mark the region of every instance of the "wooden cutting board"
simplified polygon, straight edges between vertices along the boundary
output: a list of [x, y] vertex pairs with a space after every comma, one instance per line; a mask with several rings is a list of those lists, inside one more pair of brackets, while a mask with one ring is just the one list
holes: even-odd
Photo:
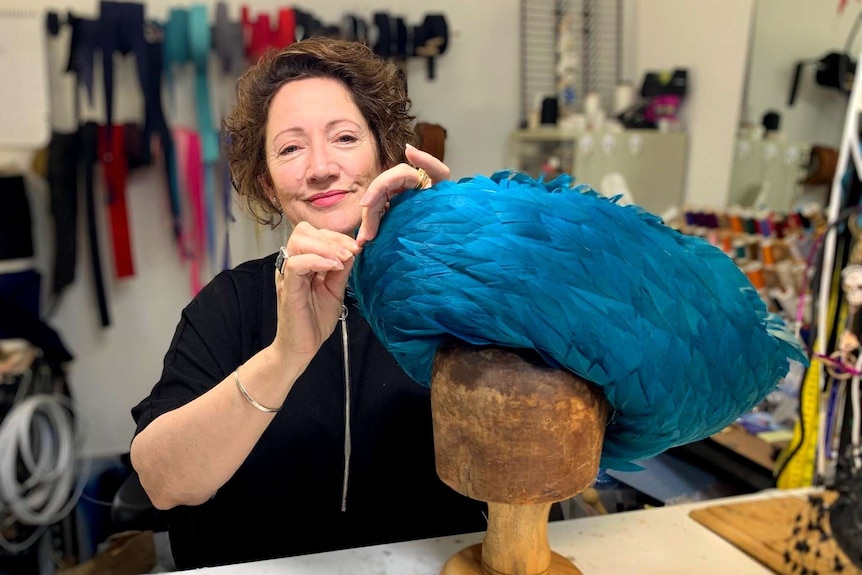
[[709, 506], [691, 511], [690, 517], [730, 542], [780, 575], [798, 575], [803, 572], [820, 574], [837, 573], [844, 575], [862, 575], [862, 571], [854, 567], [832, 538], [826, 507], [837, 495], [832, 492], [826, 492], [821, 495], [827, 505], [823, 506], [804, 498], [792, 496], [729, 504]]

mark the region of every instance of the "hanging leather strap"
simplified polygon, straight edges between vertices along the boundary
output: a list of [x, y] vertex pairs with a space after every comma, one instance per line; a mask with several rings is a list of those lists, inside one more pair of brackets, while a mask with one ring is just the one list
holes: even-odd
[[122, 278], [134, 275], [126, 196], [126, 188], [128, 169], [124, 143], [124, 128], [121, 124], [113, 126], [99, 126], [98, 155], [102, 167], [107, 193], [107, 202], [111, 232], [114, 261], [115, 277]]
[[69, 57], [66, 71], [75, 74], [78, 85], [83, 85], [86, 91], [89, 105], [92, 106], [94, 102], [94, 61], [99, 41], [98, 26], [98, 21], [79, 18], [70, 13], [69, 20], [72, 29], [69, 52]]
[[221, 73], [235, 77], [241, 74], [245, 68], [245, 58], [243, 32], [243, 26], [241, 22], [230, 21], [228, 17], [228, 9], [225, 2], [221, 1], [216, 4], [216, 17], [213, 29], [213, 49], [219, 61]]
[[292, 8], [281, 8], [278, 13], [278, 25], [273, 37], [273, 48], [280, 49], [289, 46], [296, 42], [296, 22], [295, 13]]
[[273, 34], [269, 13], [259, 13], [256, 19], [251, 20], [251, 36], [247, 52], [249, 60], [255, 64], [259, 59], [273, 44]]
[[94, 168], [98, 160], [99, 126], [93, 122], [88, 122], [79, 129], [81, 146], [79, 152], [79, 157], [84, 178], [88, 239], [90, 254], [90, 261], [101, 323], [104, 328], [111, 324], [108, 307], [103, 273], [97, 222], [95, 194], [95, 183]]
[[47, 179], [50, 193], [54, 235], [54, 257], [51, 287], [51, 294], [56, 300], [67, 286], [74, 282], [77, 258], [78, 185], [78, 159], [80, 147], [79, 135], [75, 133], [63, 133], [53, 132], [48, 148], [47, 169]]
[[190, 60], [188, 11], [183, 8], [171, 8], [163, 29], [164, 35], [163, 41], [164, 57], [164, 76], [172, 107], [176, 107], [176, 101], [173, 83], [173, 73], [175, 65], [182, 65]]
[[372, 17], [376, 36], [375, 40], [372, 46], [373, 52], [382, 58], [387, 59], [391, 57], [393, 53], [393, 42], [395, 33], [394, 26], [394, 22], [386, 12], [375, 12]]
[[191, 7], [189, 14], [189, 46], [190, 56], [194, 65], [196, 75], [195, 88], [198, 128], [203, 148], [203, 158], [206, 163], [215, 162], [219, 156], [219, 147], [217, 131], [214, 126], [211, 107], [208, 80], [208, 66], [211, 43], [211, 34], [208, 19], [206, 6], [198, 4]]
[[159, 37], [147, 42], [147, 51], [151, 74], [149, 78], [147, 90], [154, 96], [147, 101], [153, 102], [153, 109], [146, 114], [150, 122], [145, 131], [144, 142], [148, 147], [151, 132], [158, 134], [170, 205], [175, 243], [179, 247], [182, 233], [181, 207], [172, 133], [168, 125], [161, 105], [164, 53], [164, 32]]
[[[125, 2], [117, 2], [101, 0], [99, 21], [99, 44], [102, 54], [106, 117], [106, 126], [113, 125], [113, 54], [117, 51], [124, 55], [134, 51], [140, 89], [146, 99], [148, 95], [146, 90], [149, 75], [146, 44], [144, 36], [144, 4]], [[111, 130], [107, 135], [109, 139], [114, 135]]]
[[195, 70], [195, 86], [198, 134], [199, 134], [203, 162], [205, 166], [204, 173], [204, 189], [206, 200], [205, 204], [207, 221], [206, 232], [208, 250], [212, 258], [215, 254], [215, 208], [217, 204], [214, 177], [214, 164], [218, 161], [220, 154], [218, 135], [213, 123], [209, 91], [208, 68], [211, 38], [206, 5], [197, 4], [192, 6], [189, 12], [189, 44], [190, 54]]
[[184, 239], [184, 252], [186, 260], [189, 265], [191, 296], [196, 295], [203, 286], [202, 275], [206, 252], [206, 218], [204, 192], [204, 165], [202, 155], [202, 147], [200, 137], [195, 131], [184, 128], [176, 128], [174, 134], [180, 177], [184, 185], [191, 214], [191, 222], [183, 228], [189, 230]]
[[364, 19], [355, 14], [350, 13], [344, 16], [343, 23], [342, 35], [346, 40], [359, 42], [368, 44], [368, 27]]

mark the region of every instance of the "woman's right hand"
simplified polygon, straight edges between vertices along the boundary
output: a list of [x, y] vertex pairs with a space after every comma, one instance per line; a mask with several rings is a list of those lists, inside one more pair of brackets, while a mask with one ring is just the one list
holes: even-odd
[[341, 312], [348, 280], [355, 256], [361, 249], [352, 237], [334, 231], [319, 229], [306, 222], [301, 222], [294, 227], [285, 249], [289, 257], [283, 262], [282, 273], [275, 271], [278, 319], [276, 337], [273, 345], [275, 352], [287, 354], [291, 361], [310, 362], [323, 343], [333, 332]]

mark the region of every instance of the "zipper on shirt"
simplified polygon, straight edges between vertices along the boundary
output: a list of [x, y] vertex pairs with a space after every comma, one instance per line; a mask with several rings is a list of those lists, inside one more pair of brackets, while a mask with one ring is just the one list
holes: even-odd
[[342, 303], [342, 312], [339, 318], [341, 325], [341, 333], [342, 337], [345, 402], [344, 441], [344, 466], [341, 505], [341, 511], [346, 513], [351, 449], [350, 420], [351, 405], [350, 372], [348, 338], [348, 329], [347, 322], [348, 310], [346, 306]]

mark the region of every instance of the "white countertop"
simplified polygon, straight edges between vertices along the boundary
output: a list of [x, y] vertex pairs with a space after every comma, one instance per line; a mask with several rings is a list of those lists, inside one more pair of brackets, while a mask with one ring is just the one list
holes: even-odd
[[[756, 494], [591, 517], [551, 522], [548, 527], [549, 542], [553, 551], [570, 559], [586, 575], [690, 575], [694, 573], [701, 575], [769, 575], [773, 572], [688, 516], [692, 509], [719, 504], [792, 495], [804, 498], [812, 489], [781, 490], [771, 489]], [[451, 556], [468, 546], [482, 541], [485, 532], [383, 545], [250, 563], [185, 571], [199, 575], [265, 575], [269, 574], [336, 575], [437, 575], [444, 564]]]

